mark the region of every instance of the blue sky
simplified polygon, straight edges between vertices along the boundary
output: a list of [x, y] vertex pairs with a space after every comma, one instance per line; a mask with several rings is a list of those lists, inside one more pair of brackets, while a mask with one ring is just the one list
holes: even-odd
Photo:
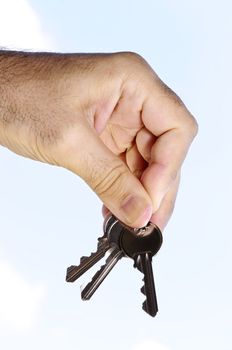
[[66, 267], [94, 249], [102, 228], [101, 203], [84, 182], [68, 171], [22, 158], [1, 147], [0, 152], [0, 207], [1, 219], [0, 242], [0, 342], [3, 350], [24, 349], [97, 349], [110, 349], [141, 350], [159, 350], [232, 349], [232, 286], [231, 277], [232, 255], [231, 217], [232, 177], [231, 154], [231, 106], [232, 50], [231, 46], [232, 28], [231, 16], [232, 6], [230, 1], [148, 1], [76, 1], [0, 0], [0, 45], [11, 48], [39, 49], [69, 52], [104, 52], [122, 50], [133, 50], [143, 55], [166, 83], [178, 93], [198, 120], [200, 129], [183, 168], [182, 182], [174, 215], [164, 233], [164, 244], [153, 264], [155, 274], [160, 312], [155, 319], [150, 318], [140, 309], [143, 297], [139, 292], [142, 276], [132, 268], [132, 262], [123, 260], [118, 264], [90, 302], [81, 302], [79, 286], [89, 280], [91, 273], [71, 285], [64, 283]]

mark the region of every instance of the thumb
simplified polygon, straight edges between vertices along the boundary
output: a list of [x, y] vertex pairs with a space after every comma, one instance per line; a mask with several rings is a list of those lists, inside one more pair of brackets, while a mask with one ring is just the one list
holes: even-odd
[[[131, 173], [129, 169], [123, 161], [109, 150], [94, 131], [91, 128], [85, 127], [83, 132], [81, 132], [81, 137], [77, 142], [79, 146], [75, 142], [65, 155], [66, 167], [84, 179], [86, 183], [90, 186], [103, 202], [108, 209], [120, 220], [131, 227], [144, 227], [152, 216], [152, 203], [148, 194], [139, 180]], [[80, 139], [82, 141], [80, 147]]]

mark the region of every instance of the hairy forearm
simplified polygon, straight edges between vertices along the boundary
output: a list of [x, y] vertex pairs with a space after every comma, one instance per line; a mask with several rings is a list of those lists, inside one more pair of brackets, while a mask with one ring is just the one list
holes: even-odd
[[[59, 136], [60, 129], [59, 110], [65, 112], [66, 108], [70, 110], [68, 105], [70, 101], [65, 97], [76, 94], [75, 102], [76, 106], [81, 98], [82, 84], [81, 76], [91, 69], [91, 60], [86, 57], [82, 58], [86, 55], [69, 54], [45, 53], [35, 53], [12, 51], [0, 51], [0, 144], [12, 149], [15, 151], [13, 143], [17, 143], [20, 133], [30, 131], [34, 136], [39, 135], [39, 137], [49, 143], [54, 142]], [[75, 92], [72, 91], [75, 84]], [[75, 108], [75, 103], [72, 107]]]
[[[81, 121], [80, 116], [93, 119], [96, 101], [101, 101], [102, 108], [104, 108], [104, 100], [109, 92], [108, 85], [108, 76], [113, 81], [114, 74], [117, 88], [119, 82], [117, 71], [112, 74], [114, 63], [111, 54], [69, 54], [47, 53], [36, 53], [12, 51], [0, 51], [0, 144], [7, 147], [17, 153], [33, 158], [31, 151], [29, 145], [25, 146], [27, 150], [22, 149], [24, 140], [33, 144], [38, 143], [55, 144], [65, 134], [65, 130], [70, 128], [77, 120]], [[99, 88], [99, 77], [106, 82], [104, 89]]]
[[[19, 122], [26, 121], [33, 113], [33, 109], [31, 105], [36, 103], [35, 96], [46, 98], [49, 98], [49, 93], [53, 92], [55, 87], [54, 82], [59, 80], [58, 72], [60, 75], [60, 81], [68, 72], [66, 55], [50, 53], [32, 53], [12, 51], [0, 51], [0, 90], [1, 94], [0, 100], [1, 104], [0, 121], [4, 125], [14, 122], [14, 121]], [[25, 113], [25, 109], [23, 108], [30, 104], [30, 113]], [[42, 101], [45, 103], [46, 99]]]
[[[38, 119], [37, 113], [40, 108], [38, 108], [42, 100], [44, 105], [49, 96], [49, 86], [52, 82], [52, 69], [53, 65], [49, 64], [50, 54], [42, 53], [30, 53], [10, 51], [0, 51], [0, 124], [1, 134], [7, 136], [7, 132], [13, 128], [18, 127], [23, 124], [29, 127]], [[53, 55], [53, 61], [56, 56], [58, 63], [61, 59], [60, 56]], [[0, 143], [4, 143], [4, 140], [0, 139]]]

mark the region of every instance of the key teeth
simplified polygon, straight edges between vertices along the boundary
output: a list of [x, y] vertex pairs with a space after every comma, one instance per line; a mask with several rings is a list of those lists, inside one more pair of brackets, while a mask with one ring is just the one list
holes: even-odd
[[97, 250], [94, 252], [90, 252], [92, 253], [88, 256], [82, 256], [80, 259], [80, 263], [81, 263], [85, 262], [83, 261], [90, 258], [95, 254], [97, 253], [97, 251], [102, 247], [100, 246], [104, 246], [104, 236], [98, 238]]
[[137, 269], [143, 274], [144, 274], [142, 268], [141, 263], [140, 265], [139, 257], [138, 257], [134, 260], [134, 264], [133, 267]]
[[146, 276], [143, 270], [143, 267], [141, 263], [141, 261], [138, 256], [136, 260], [135, 259], [134, 267], [138, 269], [143, 275], [143, 285], [141, 289], [140, 288], [141, 293], [145, 295], [146, 297], [142, 305], [142, 309], [151, 316], [154, 317], [155, 317], [158, 311], [157, 305], [156, 307], [154, 304], [154, 307], [148, 308], [147, 296], [145, 288]]
[[[85, 260], [90, 258], [97, 253], [97, 249], [95, 252], [90, 252], [92, 253], [88, 256], [82, 256], [80, 259], [80, 263], [83, 263]], [[99, 243], [99, 246], [103, 244], [101, 243]], [[98, 248], [99, 250], [99, 247]]]
[[159, 310], [148, 310], [147, 308], [147, 304], [146, 299], [143, 303], [142, 308], [145, 312], [149, 314], [150, 316], [155, 317], [158, 311]]
[[78, 266], [72, 265], [68, 267], [67, 270], [67, 274], [68, 274], [74, 270], [74, 269]]
[[[146, 298], [143, 303], [142, 305], [142, 309], [151, 316], [154, 317], [155, 317], [158, 311], [157, 305], [156, 308], [154, 305], [154, 309], [152, 308], [153, 309], [148, 309], [147, 302], [147, 298]], [[141, 289], [141, 293], [145, 295], [146, 297], [145, 285], [143, 285], [143, 287]], [[144, 283], [145, 281], [145, 276], [143, 279]]]
[[98, 243], [97, 242], [98, 246], [99, 247], [102, 243], [103, 245], [106, 240], [107, 239], [105, 235], [102, 236], [97, 239]]
[[87, 258], [89, 257], [86, 256], [82, 256], [80, 259], [80, 263], [81, 263]]
[[83, 261], [89, 258], [95, 254], [95, 252], [90, 252], [92, 253], [88, 256], [82, 256], [80, 259], [80, 263], [81, 263], [85, 262]]
[[[147, 299], [145, 299], [142, 305], [142, 308], [145, 312], [154, 317], [156, 313], [154, 314], [153, 314], [150, 312], [149, 311], [147, 308]], [[140, 290], [142, 294], [146, 296], [145, 285], [143, 285]], [[145, 277], [144, 275], [143, 281], [145, 284]]]
[[146, 312], [147, 312], [147, 305], [146, 300], [145, 300], [142, 305], [142, 309]]
[[78, 267], [74, 265], [72, 265], [68, 267], [67, 270], [66, 277], [66, 281], [69, 282], [70, 280], [70, 275], [73, 271], [74, 270]]
[[85, 260], [90, 258], [90, 257], [96, 253], [92, 252], [91, 252], [90, 256], [82, 256], [80, 259], [80, 264], [84, 263]]

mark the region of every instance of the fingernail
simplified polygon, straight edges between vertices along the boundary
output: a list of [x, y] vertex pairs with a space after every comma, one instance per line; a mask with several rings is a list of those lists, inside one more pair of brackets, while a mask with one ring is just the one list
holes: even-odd
[[142, 227], [146, 225], [150, 219], [152, 215], [153, 209], [151, 204], [148, 204], [147, 200], [143, 198], [141, 198], [130, 195], [126, 199], [121, 208], [122, 215], [124, 216], [126, 222], [125, 223], [133, 227]]

